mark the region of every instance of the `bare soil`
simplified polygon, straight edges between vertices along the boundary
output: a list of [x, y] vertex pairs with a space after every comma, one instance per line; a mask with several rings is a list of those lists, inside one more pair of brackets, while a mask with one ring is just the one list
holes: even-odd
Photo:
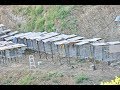
[[[3, 85], [12, 85], [27, 84], [34, 85], [32, 84], [39, 85], [99, 85], [101, 81], [111, 81], [109, 80], [114, 79], [115, 76], [119, 76], [120, 74], [120, 67], [119, 65], [114, 67], [110, 66], [106, 65], [108, 64], [104, 62], [96, 62], [95, 67], [96, 65], [96, 70], [93, 71], [90, 67], [90, 65], [94, 64], [89, 60], [86, 60], [79, 62], [74, 59], [71, 58], [71, 65], [68, 65], [67, 60], [66, 58], [61, 60], [63, 64], [61, 66], [60, 63], [57, 58], [56, 60], [54, 57], [54, 63], [52, 60], [49, 54], [48, 56], [48, 60], [46, 59], [45, 58], [43, 54], [41, 59], [40, 60], [38, 53], [33, 53], [33, 55], [34, 55], [37, 68], [33, 68], [33, 70], [30, 70], [29, 68], [29, 64], [28, 55], [26, 55], [22, 61], [18, 63], [18, 59], [17, 61], [12, 60], [12, 62], [11, 63], [7, 63], [7, 65], [1, 63], [0, 66], [0, 84]], [[87, 77], [89, 79], [87, 80], [82, 80], [84, 81], [80, 83], [76, 83], [76, 81], [75, 77], [80, 76], [78, 75], [83, 75]], [[47, 75], [51, 73], [59, 73], [62, 75], [58, 76], [54, 76], [56, 75], [50, 76]], [[33, 78], [31, 79], [23, 79], [28, 75], [29, 75]], [[38, 61], [42, 61], [42, 64], [38, 66], [37, 63]], [[22, 78], [23, 80], [27, 80], [23, 82], [27, 82], [29, 83], [25, 83], [21, 82]], [[21, 60], [20, 58], [19, 60]]]

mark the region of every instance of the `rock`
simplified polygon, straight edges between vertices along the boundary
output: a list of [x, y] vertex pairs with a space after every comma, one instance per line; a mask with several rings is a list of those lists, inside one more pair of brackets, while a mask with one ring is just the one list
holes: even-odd
[[93, 65], [90, 65], [90, 69], [92, 70], [96, 70], [96, 69], [95, 65], [91, 64]]
[[116, 63], [119, 65], [120, 63], [120, 61]]
[[39, 60], [38, 65], [40, 65], [44, 62], [40, 61]]
[[112, 63], [109, 65], [114, 66], [112, 67], [119, 65], [116, 63]]
[[109, 65], [112, 63], [109, 61], [106, 63]]

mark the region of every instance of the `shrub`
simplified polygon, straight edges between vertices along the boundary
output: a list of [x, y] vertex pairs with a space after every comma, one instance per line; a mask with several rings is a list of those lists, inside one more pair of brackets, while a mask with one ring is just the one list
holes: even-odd
[[100, 86], [101, 85], [120, 85], [120, 77], [118, 77], [116, 76], [114, 80], [112, 80], [109, 82], [101, 82]]
[[[60, 28], [62, 28], [62, 30], [70, 28], [70, 29], [74, 31], [73, 29], [75, 29], [75, 27], [76, 27], [74, 23], [66, 22], [66, 18], [69, 16], [70, 16], [71, 9], [72, 9], [74, 5], [66, 6], [68, 5], [62, 6], [64, 5], [54, 5], [48, 9], [46, 10], [45, 11], [42, 5], [37, 5], [33, 6], [30, 6], [22, 8], [22, 7], [17, 8], [12, 12], [17, 12], [13, 14], [17, 14], [18, 16], [18, 13], [22, 15], [26, 18], [26, 23], [21, 24], [21, 27], [19, 28], [21, 32], [36, 31], [43, 31], [52, 32], [56, 30], [56, 28], [59, 28], [55, 25], [57, 25], [55, 21], [58, 19], [62, 24]], [[71, 19], [69, 19], [73, 21], [75, 20]]]
[[30, 84], [31, 80], [35, 79], [34, 78], [28, 74], [29, 75], [27, 75], [20, 80], [19, 81], [18, 83], [22, 85], [26, 85]]
[[80, 84], [78, 83], [83, 83], [84, 80], [88, 80], [89, 78], [87, 76], [83, 75], [79, 75], [75, 77], [75, 83]]

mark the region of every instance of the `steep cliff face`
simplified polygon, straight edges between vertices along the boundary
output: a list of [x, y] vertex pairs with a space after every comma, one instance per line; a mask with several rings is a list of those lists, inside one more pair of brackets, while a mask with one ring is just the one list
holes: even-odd
[[[119, 40], [120, 35], [120, 31], [116, 25], [114, 21], [114, 20], [116, 17], [116, 16], [120, 15], [120, 6], [118, 5], [77, 5], [72, 8], [71, 10], [71, 14], [66, 18], [66, 22], [64, 23], [67, 23], [71, 25], [74, 24], [72, 28], [70, 27], [67, 28], [63, 30], [59, 30], [59, 32], [66, 33], [73, 33], [78, 34], [85, 37], [89, 38], [94, 37], [100, 37], [105, 39], [106, 41]], [[19, 15], [14, 15], [11, 11], [19, 7], [27, 7], [29, 6], [22, 5], [14, 6], [16, 5], [6, 6], [2, 6], [1, 4], [0, 9], [0, 23], [2, 23], [6, 25], [8, 27], [14, 29], [12, 30], [18, 29], [19, 24], [23, 24], [24, 22], [22, 21], [27, 21]], [[61, 29], [62, 25], [60, 20], [56, 20], [55, 26], [60, 29]], [[43, 5], [44, 9], [44, 12], [50, 11], [48, 10], [53, 6], [49, 5]], [[55, 4], [54, 7], [56, 7]], [[74, 20], [75, 22], [75, 23], [73, 22]], [[73, 29], [76, 28], [75, 30]]]

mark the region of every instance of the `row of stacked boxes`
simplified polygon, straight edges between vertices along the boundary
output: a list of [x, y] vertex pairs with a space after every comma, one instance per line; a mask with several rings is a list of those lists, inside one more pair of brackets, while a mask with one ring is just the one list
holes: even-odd
[[[37, 51], [44, 52], [49, 54], [60, 55], [62, 57], [79, 57], [80, 59], [91, 58], [91, 57], [95, 59], [96, 60], [104, 60], [108, 61], [113, 60], [119, 60], [120, 58], [120, 51], [119, 46], [120, 48], [120, 43], [119, 41], [113, 42], [103, 42], [105, 41], [100, 38], [97, 38], [87, 39], [83, 37], [79, 36], [72, 34], [74, 35], [67, 35], [54, 32], [46, 33], [48, 32], [27, 32], [29, 33], [24, 33], [17, 35], [13, 36], [12, 39], [14, 43], [18, 43], [27, 45], [28, 48]], [[102, 48], [107, 47], [104, 49]]]
[[0, 25], [0, 57], [1, 59], [0, 60], [5, 59], [10, 59], [20, 57], [22, 57], [24, 52], [26, 48], [26, 45], [20, 44], [16, 44], [12, 42], [7, 40], [8, 38], [18, 34], [18, 31], [16, 31], [12, 32], [11, 30], [6, 28], [5, 25], [1, 24]]
[[18, 58], [16, 57], [20, 58], [23, 57], [23, 54], [26, 48], [26, 45], [22, 44], [16, 44], [10, 41], [0, 41], [0, 58], [3, 59], [9, 59]]
[[16, 31], [12, 32], [11, 30], [6, 28], [5, 25], [1, 24], [0, 25], [0, 40], [2, 41], [7, 40], [5, 39], [11, 36], [15, 36], [14, 35], [18, 34], [18, 31]]

